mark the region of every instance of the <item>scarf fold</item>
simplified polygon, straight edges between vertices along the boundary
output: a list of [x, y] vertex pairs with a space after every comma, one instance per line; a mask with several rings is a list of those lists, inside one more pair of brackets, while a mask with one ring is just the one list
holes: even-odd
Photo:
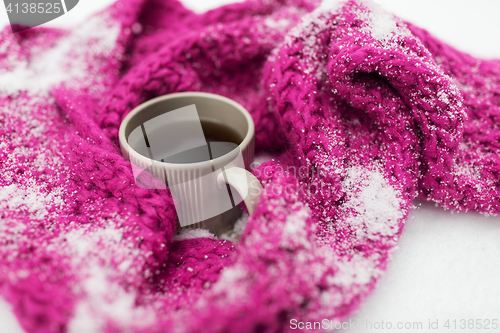
[[[121, 0], [70, 30], [34, 28], [13, 35], [8, 27], [0, 33], [0, 296], [7, 301], [26, 332], [279, 332], [291, 331], [290, 320], [322, 322], [326, 318], [331, 328], [349, 316], [372, 291], [394, 252], [415, 197], [432, 201], [447, 209], [499, 213], [500, 61], [475, 59], [437, 40], [424, 30], [398, 19], [370, 2], [349, 0], [336, 3], [297, 0], [263, 1], [249, 0], [196, 15], [174, 0]], [[169, 190], [149, 190], [136, 187], [130, 164], [119, 153], [117, 135], [121, 120], [137, 105], [157, 96], [182, 91], [207, 91], [234, 99], [250, 111], [256, 126], [256, 146], [259, 157], [251, 169], [265, 187], [255, 214], [237, 222], [244, 230], [239, 241], [222, 240], [203, 232], [175, 235], [176, 214]]]

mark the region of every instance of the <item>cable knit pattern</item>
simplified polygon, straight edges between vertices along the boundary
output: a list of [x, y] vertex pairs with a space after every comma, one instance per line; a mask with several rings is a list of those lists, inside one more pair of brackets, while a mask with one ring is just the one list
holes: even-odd
[[[0, 296], [9, 303], [21, 326], [28, 332], [290, 332], [290, 320], [335, 322], [347, 318], [370, 293], [388, 265], [415, 197], [432, 200], [446, 209], [499, 213], [499, 181], [500, 61], [476, 59], [441, 42], [423, 30], [390, 15], [369, 2], [343, 1], [333, 4], [302, 0], [251, 0], [218, 8], [203, 14], [195, 14], [174, 0], [121, 0], [70, 31], [36, 27], [13, 35], [7, 27], [0, 35]], [[136, 187], [130, 164], [121, 156], [116, 140], [121, 119], [137, 105], [154, 97], [180, 91], [206, 91], [230, 97], [248, 108], [256, 124], [256, 151], [268, 160], [251, 166], [265, 189], [254, 215], [240, 221], [245, 227], [239, 241], [222, 240], [205, 232], [175, 234], [176, 214], [169, 190], [149, 190]]]

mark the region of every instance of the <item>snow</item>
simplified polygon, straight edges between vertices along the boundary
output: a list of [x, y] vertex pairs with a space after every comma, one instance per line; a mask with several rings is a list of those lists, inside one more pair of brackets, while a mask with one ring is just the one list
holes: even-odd
[[[337, 273], [332, 277], [331, 277], [329, 282], [340, 286], [349, 289], [353, 284], [362, 285], [368, 284], [370, 282], [375, 270], [377, 270], [374, 260], [361, 254], [355, 254], [352, 258], [348, 259], [345, 258], [341, 261], [337, 261], [336, 265], [339, 269]], [[380, 270], [377, 274], [381, 274]]]
[[209, 231], [205, 229], [193, 229], [185, 228], [181, 230], [178, 234], [174, 236], [173, 240], [178, 241], [189, 239], [205, 237], [207, 238], [228, 240], [234, 242], [238, 242], [242, 235], [248, 222], [249, 217], [248, 213], [244, 212], [239, 219], [234, 222], [234, 228], [221, 235], [218, 237], [213, 234]]
[[487, 0], [466, 1], [436, 0], [403, 1], [399, 0], [373, 0], [385, 9], [401, 18], [428, 30], [437, 37], [461, 50], [472, 54], [478, 57], [495, 58], [500, 58], [500, 43], [492, 42], [497, 40], [500, 29], [500, 22], [497, 17], [500, 10], [500, 2]]
[[[126, 278], [127, 274], [137, 267], [142, 267], [142, 260], [134, 246], [123, 237], [123, 230], [119, 228], [119, 217], [105, 221], [106, 227], [96, 228], [89, 226], [84, 226], [79, 229], [74, 229], [67, 233], [60, 236], [60, 242], [68, 245], [64, 250], [72, 259], [71, 263], [83, 278], [81, 285], [84, 295], [77, 305], [75, 315], [69, 323], [69, 332], [97, 332], [107, 319], [113, 319], [119, 323], [126, 325], [146, 325], [151, 322], [153, 310], [148, 313], [146, 308], [139, 308], [134, 306], [136, 295], [131, 291], [127, 291], [114, 280]], [[116, 262], [120, 263], [121, 276], [116, 276], [117, 272], [109, 266]], [[131, 265], [135, 261], [135, 265]]]
[[323, 0], [319, 6], [318, 5], [318, 10], [322, 12], [334, 12], [346, 1], [342, 0]]
[[[374, 292], [354, 315], [351, 320], [365, 320], [373, 322], [382, 320], [395, 322], [406, 321], [422, 321], [425, 327], [429, 320], [439, 320], [442, 329], [446, 320], [483, 319], [497, 318], [500, 311], [498, 275], [500, 275], [500, 244], [498, 240], [500, 236], [500, 217], [485, 217], [476, 213], [451, 213], [429, 203], [422, 203], [420, 208], [412, 211], [388, 269], [381, 278]], [[348, 331], [354, 333], [377, 332], [382, 330], [366, 330], [361, 326]], [[466, 328], [459, 332], [479, 332], [480, 330]], [[409, 329], [403, 332], [428, 332], [425, 330]], [[446, 330], [432, 330], [438, 332]]]
[[227, 297], [227, 301], [231, 302], [237, 299], [243, 299], [249, 296], [249, 292], [246, 286], [246, 278], [249, 274], [246, 269], [243, 265], [239, 264], [224, 268], [221, 272], [218, 280], [213, 284], [211, 288], [211, 292], [215, 294], [225, 294]]
[[348, 170], [346, 179], [343, 184], [345, 189], [352, 194], [346, 202], [341, 206], [347, 215], [346, 222], [350, 225], [357, 227], [357, 236], [361, 238], [367, 237], [373, 240], [375, 240], [381, 236], [392, 236], [396, 235], [398, 222], [403, 216], [401, 209], [401, 203], [397, 192], [377, 169], [370, 169], [358, 167], [353, 167]]
[[284, 248], [290, 247], [291, 249], [295, 248], [298, 244], [302, 245], [305, 249], [311, 248], [311, 244], [308, 238], [307, 227], [307, 220], [309, 217], [310, 213], [306, 206], [299, 202], [297, 202], [292, 208], [293, 212], [287, 216], [283, 230], [282, 238], [281, 243]]
[[54, 189], [48, 193], [43, 193], [37, 186], [27, 187], [25, 190], [16, 184], [12, 184], [4, 187], [0, 187], [0, 210], [23, 211], [30, 217], [34, 219], [42, 219], [47, 216], [48, 212], [45, 207], [48, 206], [55, 206], [60, 208], [65, 204], [63, 198], [59, 193], [63, 193], [63, 189]]
[[27, 90], [33, 93], [46, 93], [48, 89], [62, 82], [70, 80], [85, 80], [88, 73], [85, 60], [89, 56], [100, 54], [104, 55], [111, 52], [120, 31], [118, 24], [109, 25], [106, 17], [94, 17], [86, 22], [84, 28], [76, 29], [70, 34], [61, 38], [54, 47], [47, 50], [33, 50], [34, 58], [20, 62], [15, 68], [7, 71], [0, 70], [0, 91], [10, 94], [15, 93], [20, 90]]
[[132, 293], [128, 292], [121, 288], [117, 288], [117, 284], [109, 282], [106, 273], [98, 263], [91, 267], [90, 276], [83, 283], [83, 288], [86, 294], [86, 301], [79, 302], [76, 308], [76, 312], [69, 324], [68, 333], [91, 332], [99, 332], [105, 322], [103, 318], [112, 319], [121, 324], [129, 326], [142, 326], [152, 322], [152, 315], [153, 311], [148, 311], [142, 307], [135, 307], [135, 300], [136, 296]]
[[288, 19], [284, 18], [276, 19], [277, 18], [270, 16], [272, 17], [266, 17], [264, 20], [264, 24], [271, 28], [275, 28], [275, 29], [283, 31], [284, 29], [288, 27], [291, 23]]
[[0, 298], [0, 333], [23, 333], [24, 331], [12, 313], [12, 308], [10, 304]]
[[398, 29], [394, 15], [386, 11], [379, 5], [368, 0], [362, 2], [367, 6], [370, 11], [368, 17], [370, 23], [371, 31], [372, 36], [376, 39], [380, 41], [385, 41], [389, 39], [396, 33]]
[[188, 239], [204, 237], [211, 238], [215, 238], [215, 235], [214, 235], [207, 230], [203, 229], [186, 229], [188, 228], [181, 230], [178, 234], [174, 236], [173, 240], [179, 241]]
[[[49, 88], [68, 80], [85, 85], [100, 79], [94, 75], [89, 77], [89, 67], [96, 64], [87, 64], [88, 57], [108, 56], [113, 49], [119, 32], [119, 25], [111, 22], [107, 16], [102, 15], [88, 20], [84, 27], [60, 38], [52, 49], [31, 50], [37, 55], [34, 59], [17, 60], [14, 52], [5, 60], [16, 64], [8, 69], [0, 72], [0, 94], [14, 95], [21, 91], [26, 91], [31, 100], [16, 99], [10, 104], [0, 109], [0, 115], [7, 124], [23, 125], [7, 139], [14, 149], [9, 152], [9, 146], [3, 143], [0, 148], [6, 150], [8, 163], [4, 163], [0, 171], [5, 180], [12, 180], [16, 165], [27, 167], [28, 171], [22, 176], [29, 180], [20, 185], [13, 182], [9, 185], [0, 187], [0, 210], [26, 213], [31, 219], [45, 219], [49, 213], [45, 207], [57, 208], [51, 215], [55, 215], [65, 204], [64, 199], [67, 195], [63, 188], [53, 187], [48, 191], [44, 180], [30, 177], [31, 170], [49, 167], [56, 172], [51, 177], [58, 178], [71, 176], [62, 170], [57, 148], [51, 148], [51, 142], [43, 137], [46, 128], [56, 128], [51, 125], [51, 120], [60, 116], [49, 94]], [[106, 268], [118, 261], [122, 274], [119, 278], [126, 278], [128, 270], [133, 271], [142, 257], [132, 250], [132, 245], [123, 247], [122, 231], [116, 226], [116, 221], [100, 221], [108, 227], [95, 230], [85, 226], [80, 229], [75, 229], [48, 243], [47, 247], [71, 258], [71, 263], [84, 279], [81, 285], [84, 296], [77, 305], [76, 314], [70, 323], [70, 332], [95, 331], [103, 324], [103, 314], [122, 323], [148, 323], [148, 315], [134, 307], [135, 295], [127, 292], [112, 280], [117, 271]], [[0, 218], [0, 229], [1, 239], [11, 238], [15, 244], [20, 232], [24, 226]], [[33, 113], [33, 107], [39, 108], [46, 118], [42, 124]], [[24, 143], [28, 140], [35, 140], [43, 143], [35, 149], [29, 149]], [[8, 327], [9, 332], [20, 331], [12, 327]], [[9, 47], [5, 42], [0, 47]]]

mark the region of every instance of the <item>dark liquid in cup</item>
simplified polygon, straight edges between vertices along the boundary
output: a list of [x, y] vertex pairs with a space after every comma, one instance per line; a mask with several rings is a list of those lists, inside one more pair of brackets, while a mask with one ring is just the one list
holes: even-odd
[[230, 127], [220, 123], [203, 120], [201, 120], [201, 125], [207, 142], [226, 142], [233, 143], [238, 145], [244, 140], [235, 130]]
[[238, 148], [238, 145], [244, 140], [237, 132], [228, 126], [220, 123], [202, 120], [201, 124], [207, 144], [202, 146], [183, 151], [174, 155], [166, 156], [157, 160], [168, 163], [195, 163], [217, 158], [226, 154]]

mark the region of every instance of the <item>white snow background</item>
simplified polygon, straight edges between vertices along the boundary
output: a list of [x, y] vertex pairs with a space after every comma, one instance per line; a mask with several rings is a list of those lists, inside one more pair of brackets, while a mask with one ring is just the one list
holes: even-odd
[[[421, 207], [413, 211], [404, 231], [399, 247], [385, 275], [380, 281], [375, 291], [350, 320], [360, 322], [369, 321], [373, 329], [360, 325], [343, 330], [350, 332], [382, 332], [387, 330], [375, 328], [384, 321], [385, 328], [390, 321], [394, 331], [409, 332], [470, 332], [493, 331], [467, 327], [471, 320], [500, 319], [500, 285], [497, 281], [500, 276], [500, 217], [486, 217], [473, 213], [453, 213], [437, 208], [432, 204], [415, 202]], [[486, 0], [463, 1], [453, 0], [375, 0], [387, 10], [429, 31], [444, 41], [477, 57], [490, 58], [500, 58], [500, 1]], [[65, 15], [46, 24], [47, 26], [70, 27], [109, 5], [114, 0], [80, 0], [79, 4]], [[0, 299], [0, 333], [14, 333], [23, 332], [11, 311], [10, 305]], [[188, 7], [199, 13], [235, 0], [181, 0]], [[395, 330], [397, 323], [422, 322], [422, 329], [411, 329]], [[0, 27], [9, 23], [4, 8], [0, 4]], [[448, 320], [456, 320], [457, 328], [446, 329], [443, 324]], [[435, 322], [439, 320], [439, 330], [429, 329], [429, 321]], [[466, 320], [466, 329], [459, 329], [460, 320]]]

